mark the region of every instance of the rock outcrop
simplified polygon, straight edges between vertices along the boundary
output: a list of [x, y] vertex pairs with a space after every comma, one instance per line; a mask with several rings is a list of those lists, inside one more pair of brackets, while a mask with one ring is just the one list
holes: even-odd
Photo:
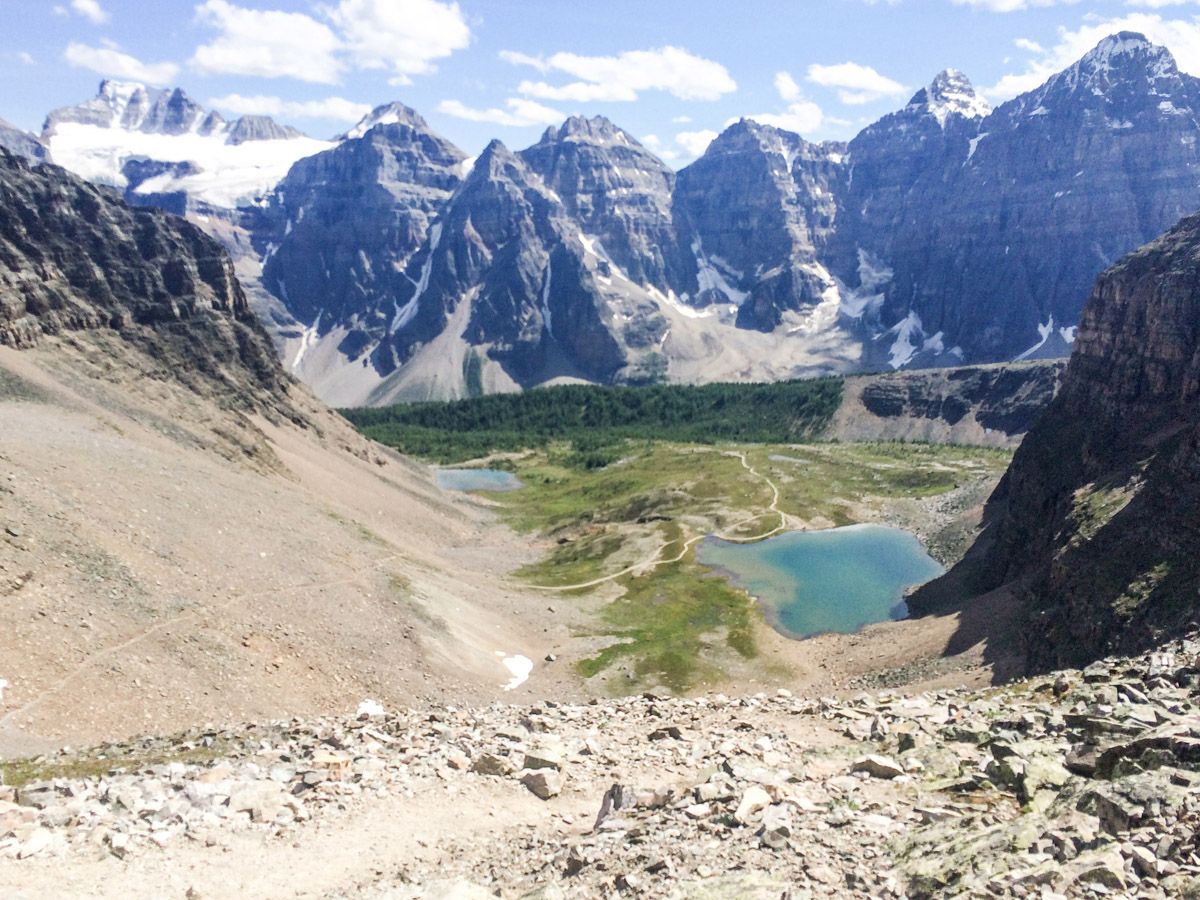
[[48, 150], [36, 136], [28, 133], [5, 121], [0, 118], [0, 147], [15, 155], [34, 163], [47, 162], [49, 158]]
[[29, 349], [48, 336], [102, 330], [111, 331], [157, 360], [164, 369], [196, 390], [220, 394], [229, 405], [265, 411], [286, 403], [287, 380], [234, 275], [231, 262], [220, 245], [191, 224], [157, 210], [129, 207], [106, 191], [52, 166], [33, 167], [0, 149], [0, 345]]
[[538, 143], [517, 154], [561, 200], [567, 214], [634, 284], [651, 285], [666, 293], [686, 279], [690, 267], [679, 249], [672, 217], [672, 194], [676, 174], [631, 135], [601, 116], [591, 118], [571, 117], [560, 128], [549, 128]]
[[1032, 668], [1081, 663], [1110, 651], [1145, 647], [1188, 626], [1200, 612], [1200, 531], [1196, 525], [1200, 501], [1200, 297], [1200, 217], [1190, 217], [1160, 239], [1129, 256], [1100, 276], [1084, 313], [1076, 345], [1060, 394], [1025, 440], [989, 505], [989, 528], [964, 562], [909, 607], [920, 610], [945, 600], [946, 587], [982, 592], [1007, 583], [1027, 609], [1024, 639]]
[[[507, 381], [526, 387], [548, 378], [555, 371], [610, 382], [629, 362], [622, 337], [627, 331], [616, 327], [600, 281], [615, 274], [599, 249], [592, 249], [566, 211], [563, 201], [522, 159], [495, 140], [483, 152], [439, 219], [412, 299], [395, 314], [390, 342], [402, 364], [438, 338], [461, 336], [467, 348], [479, 347], [501, 368]], [[465, 362], [464, 347], [457, 352]], [[449, 348], [436, 350], [439, 357]]]
[[914, 440], [938, 443], [959, 443], [1016, 448], [1055, 397], [1065, 364], [1060, 361], [909, 371], [868, 376], [849, 376], [845, 381], [842, 403], [825, 436], [844, 441], [883, 440]]

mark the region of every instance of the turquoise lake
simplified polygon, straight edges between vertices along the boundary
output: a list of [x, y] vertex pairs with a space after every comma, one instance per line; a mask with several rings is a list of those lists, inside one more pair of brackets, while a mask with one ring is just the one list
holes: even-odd
[[803, 638], [826, 632], [852, 633], [869, 624], [905, 617], [907, 613], [903, 598], [907, 588], [927, 582], [944, 571], [914, 536], [901, 530], [877, 525], [861, 525], [815, 532], [792, 532], [752, 544], [736, 544], [710, 537], [699, 545], [696, 556], [701, 563], [716, 568], [756, 598], [771, 624], [788, 637]]
[[470, 469], [435, 469], [435, 477], [438, 485], [444, 489], [465, 492], [475, 491], [504, 492], [516, 490], [524, 486], [522, 482], [512, 473], [500, 470], [480, 468]]

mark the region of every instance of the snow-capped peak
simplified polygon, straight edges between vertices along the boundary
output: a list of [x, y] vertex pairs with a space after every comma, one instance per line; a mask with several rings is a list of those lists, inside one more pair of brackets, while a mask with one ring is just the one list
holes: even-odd
[[1094, 86], [1103, 86], [1123, 80], [1132, 67], [1145, 72], [1151, 81], [1179, 76], [1174, 57], [1166, 47], [1154, 44], [1143, 35], [1135, 32], [1121, 32], [1105, 38], [1082, 58], [1072, 69], [1078, 76], [1079, 83]]
[[909, 103], [909, 108], [920, 108], [935, 118], [943, 128], [951, 116], [956, 115], [968, 118], [983, 118], [990, 114], [992, 108], [985, 100], [977, 95], [972, 84], [965, 74], [955, 69], [946, 69], [938, 74], [930, 85], [920, 90]]
[[215, 207], [233, 207], [254, 202], [284, 176], [294, 161], [332, 147], [330, 143], [311, 139], [264, 116], [246, 116], [229, 124], [217, 113], [205, 110], [180, 89], [154, 90], [136, 82], [102, 81], [96, 96], [78, 105], [55, 110], [47, 117], [42, 137], [55, 161], [85, 178], [145, 195], [182, 193]]
[[365, 116], [352, 128], [343, 135], [342, 139], [358, 139], [363, 137], [373, 128], [381, 125], [404, 124], [423, 129], [428, 127], [426, 122], [416, 111], [400, 102], [391, 102], [377, 107]]
[[1139, 107], [1149, 102], [1165, 112], [1173, 114], [1174, 108], [1170, 101], [1184, 86], [1173, 56], [1167, 48], [1152, 43], [1142, 35], [1134, 32], [1121, 32], [1105, 38], [1072, 66], [1054, 75], [1042, 86], [1013, 100], [1008, 106], [1018, 115], [1031, 116], [1043, 115], [1079, 96], [1095, 98], [1092, 102]]

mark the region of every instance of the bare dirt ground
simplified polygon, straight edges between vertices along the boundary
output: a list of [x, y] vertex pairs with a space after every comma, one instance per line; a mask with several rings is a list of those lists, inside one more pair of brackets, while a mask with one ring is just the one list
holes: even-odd
[[[510, 675], [498, 653], [540, 660], [573, 624], [569, 606], [551, 621], [544, 599], [513, 591], [501, 576], [530, 556], [526, 546], [479, 508], [438, 490], [425, 469], [360, 440], [340, 419], [313, 406], [316, 429], [258, 422], [259, 431], [193, 394], [160, 383], [144, 384], [76, 377], [82, 364], [60, 349], [32, 352], [0, 351], [0, 367], [19, 387], [0, 401], [0, 675], [10, 683], [0, 708], [0, 754], [13, 755], [45, 746], [180, 728], [189, 724], [352, 708], [366, 696], [391, 704], [498, 698]], [[570, 692], [575, 682], [561, 667], [537, 671], [537, 691]], [[262, 442], [253, 460], [213, 438], [219, 432]]]

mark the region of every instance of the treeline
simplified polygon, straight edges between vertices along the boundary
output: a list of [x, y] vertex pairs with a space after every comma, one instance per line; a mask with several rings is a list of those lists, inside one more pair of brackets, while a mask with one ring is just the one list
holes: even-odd
[[722, 441], [753, 443], [785, 443], [811, 438], [824, 430], [841, 403], [842, 383], [840, 377], [762, 384], [661, 385], [642, 387], [615, 387], [572, 385], [537, 389], [518, 394], [500, 394], [459, 401], [404, 404], [389, 407], [342, 410], [342, 414], [366, 435], [407, 453], [449, 463], [474, 458], [493, 452], [521, 450], [569, 440], [580, 454], [594, 454], [596, 464], [603, 464], [604, 448], [625, 439], [708, 443]]

